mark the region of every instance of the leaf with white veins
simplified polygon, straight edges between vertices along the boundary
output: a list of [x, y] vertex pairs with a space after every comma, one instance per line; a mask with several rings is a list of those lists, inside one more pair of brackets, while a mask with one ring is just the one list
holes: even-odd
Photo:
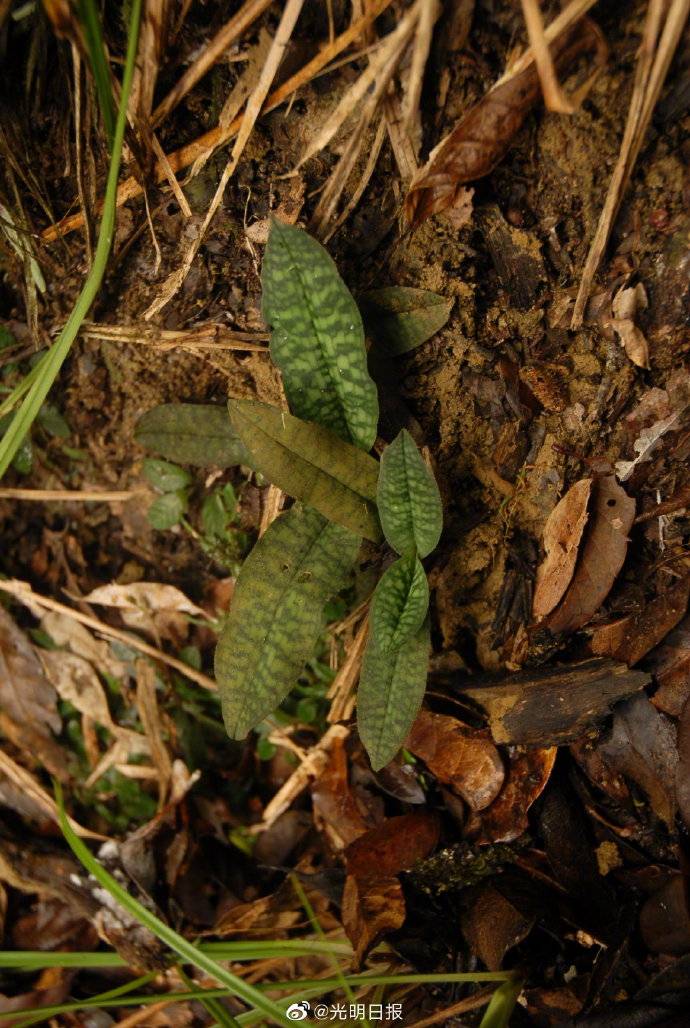
[[223, 627], [216, 651], [215, 667], [226, 728], [231, 737], [241, 739], [276, 708], [295, 684], [306, 662], [312, 654], [325, 622], [323, 605], [344, 587], [358, 551], [361, 539], [346, 529], [330, 523], [315, 510], [295, 506], [274, 520], [246, 560], [238, 577], [228, 617]]
[[379, 516], [385, 537], [391, 547], [401, 554], [413, 552], [415, 548], [422, 559], [437, 546], [442, 528], [442, 504], [437, 484], [431, 472], [424, 462], [410, 434], [404, 428], [382, 454], [377, 494]]
[[384, 653], [391, 653], [418, 631], [425, 618], [429, 601], [429, 588], [424, 570], [417, 556], [413, 553], [398, 560], [388, 568], [378, 583], [373, 596], [370, 619], [370, 631], [372, 639]]
[[374, 443], [377, 434], [378, 402], [375, 384], [369, 375], [361, 316], [354, 300], [325, 249], [301, 229], [273, 219], [262, 268], [263, 314], [272, 331], [270, 347], [271, 356], [281, 372], [290, 410], [298, 417], [325, 425], [342, 438], [368, 450]]
[[357, 699], [359, 734], [370, 758], [372, 767], [376, 772], [393, 760], [404, 741], [420, 709], [426, 686], [428, 660], [430, 645], [429, 624], [427, 619], [418, 631], [391, 654], [386, 653], [370, 638], [364, 657]]
[[312, 506], [327, 518], [375, 542], [381, 540], [381, 530], [375, 504], [379, 465], [373, 458], [321, 425], [303, 421], [270, 405], [250, 400], [230, 400], [228, 406], [233, 427], [251, 453], [252, 465], [269, 480], [290, 495]]

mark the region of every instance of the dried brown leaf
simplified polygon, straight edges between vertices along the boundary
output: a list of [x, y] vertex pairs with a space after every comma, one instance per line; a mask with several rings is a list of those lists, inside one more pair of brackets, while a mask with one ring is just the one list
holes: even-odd
[[415, 721], [405, 745], [408, 749], [422, 760], [436, 777], [464, 799], [471, 809], [477, 811], [488, 807], [500, 792], [505, 776], [504, 767], [497, 749], [486, 731], [472, 729], [454, 718], [422, 710]]
[[655, 706], [662, 711], [675, 717], [679, 716], [690, 695], [690, 617], [686, 617], [649, 656], [647, 665], [657, 683], [657, 689], [651, 698]]
[[611, 735], [597, 747], [606, 765], [615, 772], [635, 782], [648, 797], [655, 814], [668, 825], [672, 826], [676, 808], [675, 782], [679, 760], [675, 728], [669, 719], [659, 713], [644, 694], [639, 694], [620, 704], [615, 711]]
[[370, 828], [358, 806], [351, 790], [348, 778], [348, 763], [343, 739], [337, 738], [331, 748], [325, 769], [316, 779], [312, 787], [312, 800], [316, 825], [322, 826], [335, 849], [342, 850]]
[[608, 657], [625, 662], [629, 667], [637, 664], [645, 655], [662, 641], [681, 620], [685, 616], [690, 598], [690, 575], [678, 581], [665, 592], [650, 602], [639, 614], [629, 615], [612, 623], [599, 626], [594, 630], [591, 641], [591, 649], [594, 654]]
[[593, 492], [591, 521], [583, 543], [573, 577], [562, 601], [548, 616], [543, 623], [552, 633], [573, 632], [588, 622], [597, 611], [609, 592], [624, 562], [628, 544], [628, 533], [634, 520], [635, 504], [612, 475], [596, 480]]
[[0, 707], [16, 722], [32, 725], [38, 733], [48, 736], [51, 732], [60, 733], [61, 720], [57, 710], [57, 696], [55, 690], [46, 677], [32, 646], [25, 634], [19, 629], [5, 608], [0, 605]]
[[347, 875], [343, 894], [342, 909], [343, 926], [355, 952], [355, 960], [359, 964], [370, 947], [387, 932], [395, 930], [404, 923], [406, 911], [404, 898], [400, 882], [395, 877], [387, 878], [360, 879], [353, 875]]
[[342, 918], [344, 928], [355, 950], [355, 960], [360, 963], [368, 949], [385, 933], [401, 926], [405, 918], [405, 904], [401, 886], [396, 876], [430, 854], [437, 844], [439, 836], [439, 825], [435, 816], [425, 812], [418, 812], [392, 818], [361, 836], [346, 849], [347, 876], [343, 898]]
[[498, 797], [488, 809], [472, 816], [466, 828], [467, 837], [480, 844], [513, 841], [526, 830], [528, 823], [527, 814], [531, 806], [543, 791], [549, 779], [557, 754], [557, 747], [529, 749], [511, 756], [504, 786]]
[[529, 933], [536, 918], [527, 916], [514, 907], [494, 886], [488, 885], [479, 889], [461, 920], [462, 931], [472, 951], [484, 964], [490, 970], [495, 971], [499, 970], [506, 952], [525, 938]]
[[685, 886], [682, 875], [674, 873], [661, 888], [647, 899], [640, 912], [639, 923], [640, 931], [645, 944], [652, 953], [680, 955], [690, 952], [690, 915], [687, 907]]
[[114, 727], [104, 689], [92, 665], [84, 658], [63, 650], [38, 651], [45, 671], [60, 697], [70, 703], [81, 713], [90, 717], [100, 725], [113, 731]]
[[551, 513], [544, 528], [543, 539], [546, 556], [537, 571], [533, 603], [533, 615], [538, 621], [547, 616], [561, 600], [573, 577], [582, 537], [588, 518], [588, 508], [592, 486], [592, 479], [584, 479], [575, 483], [562, 498]]
[[[457, 202], [460, 187], [489, 174], [503, 158], [527, 115], [540, 95], [539, 78], [535, 67], [532, 63], [522, 72], [499, 82], [473, 107], [459, 121], [451, 132], [432, 152], [426, 164], [413, 179], [405, 203], [405, 215], [412, 226], [417, 227], [430, 216], [446, 210]], [[591, 21], [583, 21], [560, 36], [551, 46], [551, 52], [556, 68], [565, 69], [581, 52], [593, 48], [594, 38]]]

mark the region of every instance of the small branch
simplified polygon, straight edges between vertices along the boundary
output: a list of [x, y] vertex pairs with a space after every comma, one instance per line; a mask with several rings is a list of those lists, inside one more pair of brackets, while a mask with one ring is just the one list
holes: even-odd
[[104, 491], [92, 490], [62, 490], [58, 489], [50, 490], [19, 488], [0, 488], [0, 499], [10, 499], [23, 501], [44, 502], [105, 502], [109, 503], [124, 502], [134, 497], [142, 494], [143, 490]]

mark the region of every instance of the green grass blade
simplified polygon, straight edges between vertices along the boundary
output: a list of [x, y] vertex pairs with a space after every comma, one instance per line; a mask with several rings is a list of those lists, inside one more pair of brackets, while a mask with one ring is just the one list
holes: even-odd
[[102, 866], [93, 856], [83, 842], [72, 830], [64, 810], [61, 785], [56, 780], [55, 789], [60, 827], [72, 851], [89, 873], [137, 920], [184, 961], [190, 963], [212, 977], [248, 1004], [255, 1007], [280, 1024], [287, 1025], [291, 1023], [277, 1005], [258, 990], [224, 968], [208, 955], [203, 953], [144, 907], [127, 892]]
[[98, 9], [94, 0], [78, 0], [77, 7], [78, 16], [83, 31], [103, 121], [111, 154], [114, 145], [116, 124], [110, 73], [105, 54], [105, 46]]
[[511, 1016], [523, 987], [523, 981], [514, 979], [507, 981], [496, 990], [490, 1000], [480, 1024], [480, 1028], [508, 1028]]
[[0, 442], [0, 479], [4, 475], [37, 415], [61, 368], [98, 292], [103, 279], [112, 244], [115, 226], [117, 187], [126, 122], [127, 104], [135, 68], [142, 0], [132, 0], [128, 32], [128, 39], [119, 110], [114, 132], [113, 143], [105, 193], [103, 213], [93, 263], [80, 294], [60, 334], [40, 363], [40, 370], [34, 378], [22, 404]]

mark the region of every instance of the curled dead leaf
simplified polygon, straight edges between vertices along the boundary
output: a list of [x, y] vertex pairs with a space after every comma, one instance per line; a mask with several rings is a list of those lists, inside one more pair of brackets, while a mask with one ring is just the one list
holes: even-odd
[[361, 836], [350, 845], [345, 852], [347, 872], [343, 901], [343, 925], [355, 951], [356, 962], [360, 963], [369, 948], [385, 933], [401, 926], [405, 918], [405, 904], [401, 886], [396, 876], [402, 871], [411, 869], [416, 863], [429, 855], [438, 843], [439, 825], [434, 815], [422, 811], [392, 818]]
[[447, 785], [465, 800], [471, 810], [481, 810], [489, 806], [499, 793], [505, 777], [504, 767], [497, 749], [486, 731], [472, 729], [454, 718], [422, 710], [415, 721], [406, 742], [406, 747], [423, 761], [439, 781]]
[[626, 493], [613, 476], [605, 476], [594, 483], [590, 523], [582, 543], [572, 579], [560, 603], [542, 623], [553, 633], [572, 632], [586, 624], [597, 611], [608, 594], [623, 565], [627, 553], [628, 535], [635, 515], [635, 502]]
[[467, 837], [480, 844], [511, 841], [517, 838], [526, 830], [528, 823], [527, 814], [529, 809], [545, 788], [554, 765], [557, 753], [557, 746], [518, 751], [511, 755], [505, 783], [500, 794], [488, 809], [472, 816], [466, 827]]
[[[503, 158], [527, 115], [541, 94], [536, 67], [532, 63], [524, 71], [501, 80], [461, 118], [450, 133], [432, 151], [427, 162], [413, 179], [405, 203], [405, 216], [415, 229], [431, 215], [444, 211], [458, 203], [461, 189], [466, 184], [489, 174]], [[583, 20], [561, 35], [550, 47], [556, 68], [562, 70], [571, 64], [580, 53], [600, 47], [601, 43], [590, 20]]]
[[680, 580], [652, 601], [639, 614], [629, 615], [614, 622], [597, 627], [592, 636], [591, 649], [594, 654], [611, 657], [632, 666], [638, 663], [645, 655], [662, 641], [681, 620], [685, 616], [690, 598], [690, 575]]
[[547, 616], [561, 600], [573, 577], [581, 540], [588, 517], [588, 508], [592, 486], [592, 479], [584, 479], [575, 483], [565, 494], [550, 514], [544, 527], [543, 540], [546, 557], [538, 567], [533, 602], [533, 615], [538, 621]]
[[38, 733], [47, 736], [52, 732], [59, 733], [61, 726], [61, 720], [56, 706], [57, 696], [54, 688], [48, 680], [29, 640], [16, 624], [8, 612], [0, 604], [0, 706], [15, 722], [32, 725]]

